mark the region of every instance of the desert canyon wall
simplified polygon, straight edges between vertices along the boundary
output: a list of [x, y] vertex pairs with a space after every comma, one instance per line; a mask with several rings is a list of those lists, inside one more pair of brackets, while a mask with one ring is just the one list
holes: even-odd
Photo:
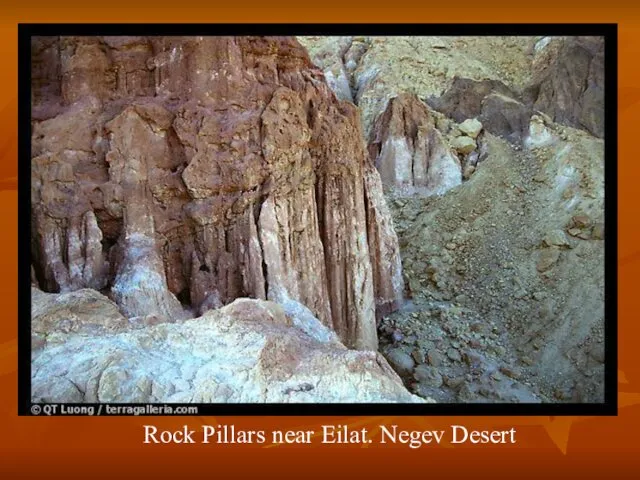
[[171, 321], [196, 316], [242, 297], [302, 303], [350, 348], [377, 349], [376, 316], [396, 309], [402, 297], [403, 284], [398, 244], [378, 173], [369, 159], [357, 109], [352, 103], [338, 100], [296, 39], [289, 37], [41, 37], [32, 43], [32, 281], [46, 292], [67, 292], [89, 287], [107, 294], [127, 317], [155, 315]]

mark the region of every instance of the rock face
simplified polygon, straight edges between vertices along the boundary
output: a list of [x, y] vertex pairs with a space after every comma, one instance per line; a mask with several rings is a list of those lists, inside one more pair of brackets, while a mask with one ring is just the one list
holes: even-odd
[[32, 301], [32, 354], [42, 347], [63, 343], [70, 335], [81, 336], [103, 334], [112, 334], [127, 330], [130, 326], [129, 322], [122, 315], [116, 305], [98, 292], [90, 289], [83, 289], [72, 292], [57, 294], [44, 293], [37, 288], [32, 287], [31, 291]]
[[401, 293], [397, 243], [375, 172], [370, 166], [356, 108], [334, 97], [321, 71], [312, 65], [304, 49], [291, 37], [64, 37], [36, 39], [33, 44], [32, 251], [35, 278], [44, 291], [61, 292], [85, 288], [104, 289], [128, 316], [156, 315], [174, 320], [226, 304], [239, 297], [301, 302], [350, 347], [376, 349], [375, 310], [394, 308]]
[[532, 72], [529, 82], [519, 91], [496, 79], [475, 79], [456, 76], [446, 91], [440, 96], [432, 95], [428, 100], [429, 106], [459, 122], [476, 117], [482, 122], [486, 130], [513, 143], [520, 143], [526, 132], [529, 118], [535, 111], [545, 113], [555, 122], [577, 128], [583, 129], [600, 138], [604, 137], [604, 39], [600, 37], [569, 37], [549, 39], [536, 45], [534, 58], [530, 68]]
[[462, 182], [461, 166], [458, 158], [450, 149], [435, 126], [427, 108], [414, 94], [402, 94], [390, 101], [383, 115], [378, 119], [374, 128], [375, 135], [369, 146], [369, 152], [379, 171], [383, 183], [390, 186], [396, 186], [408, 193], [441, 194], [458, 185]]
[[[36, 292], [34, 299], [34, 327], [47, 323], [48, 332], [57, 332], [66, 324], [76, 325], [63, 337], [43, 345], [33, 353], [32, 373], [32, 400], [38, 402], [247, 402], [252, 403], [275, 402], [308, 403], [350, 402], [418, 403], [425, 401], [408, 392], [380, 353], [350, 350], [340, 343], [335, 334], [314, 317], [304, 313], [306, 309], [289, 301], [284, 308], [269, 301], [239, 299], [219, 310], [210, 311], [202, 317], [184, 322], [136, 328], [118, 315], [116, 306], [96, 291], [86, 290], [60, 295]], [[112, 328], [90, 329], [98, 317], [112, 319], [99, 321]]]
[[555, 51], [549, 53], [548, 58], [542, 55], [538, 63], [542, 64], [529, 91], [534, 103], [534, 108], [549, 115], [555, 122], [586, 130], [601, 139], [604, 135], [604, 37], [569, 37], [560, 41]]
[[429, 98], [428, 103], [431, 107], [460, 123], [476, 117], [481, 123], [485, 130], [512, 143], [521, 143], [522, 139], [526, 134], [531, 113], [531, 107], [524, 104], [517, 93], [498, 80], [477, 80], [461, 77], [455, 77], [447, 90], [442, 96]]

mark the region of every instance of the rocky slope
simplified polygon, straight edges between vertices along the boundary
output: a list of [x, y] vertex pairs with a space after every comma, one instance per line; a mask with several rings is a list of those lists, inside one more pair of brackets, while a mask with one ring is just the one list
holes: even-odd
[[599, 402], [603, 400], [604, 326], [604, 150], [604, 43], [601, 38], [467, 37], [305, 37], [300, 39], [328, 78], [345, 79], [331, 83], [338, 96], [352, 99], [359, 106], [371, 158], [379, 168], [401, 246], [407, 302], [402, 310], [384, 317], [380, 326], [381, 349], [409, 387], [420, 394], [442, 401], [482, 402], [555, 401]]
[[242, 297], [303, 303], [349, 347], [377, 349], [375, 314], [394, 310], [402, 295], [399, 251], [377, 172], [369, 164], [356, 107], [335, 97], [302, 47], [293, 38], [213, 37], [44, 37], [33, 40], [32, 235], [33, 271], [37, 284], [47, 292], [64, 292], [93, 287], [109, 295], [127, 317], [154, 315], [172, 320], [194, 316]]
[[426, 401], [410, 394], [382, 356], [378, 352], [350, 350], [340, 343], [335, 333], [323, 325], [302, 305], [291, 300], [282, 305], [267, 301], [239, 299], [218, 310], [212, 310], [199, 318], [176, 323], [164, 323], [157, 317], [127, 319], [119, 313], [116, 305], [97, 292], [88, 289], [62, 294], [47, 294], [33, 288], [32, 398], [34, 402], [57, 402], [80, 403], [86, 402], [271, 403], [334, 403], [347, 402], [418, 403]]

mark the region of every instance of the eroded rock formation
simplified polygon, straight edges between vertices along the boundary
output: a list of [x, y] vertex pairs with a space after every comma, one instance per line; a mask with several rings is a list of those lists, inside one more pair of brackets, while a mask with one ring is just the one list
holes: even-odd
[[[282, 402], [290, 403], [385, 402], [418, 403], [426, 401], [409, 393], [384, 358], [378, 352], [349, 350], [337, 340], [336, 334], [311, 315], [305, 307], [289, 299], [284, 306], [268, 301], [238, 299], [221, 309], [211, 311], [200, 318], [179, 323], [165, 323], [143, 327], [120, 315], [116, 305], [97, 292], [87, 289], [65, 294], [46, 294], [34, 289], [34, 345], [32, 369], [32, 400], [38, 402]], [[48, 335], [38, 335], [43, 329]]]
[[531, 107], [522, 102], [519, 95], [503, 83], [497, 80], [477, 80], [461, 77], [455, 77], [450, 86], [442, 96], [429, 98], [428, 102], [431, 107], [460, 123], [467, 119], [478, 118], [486, 130], [495, 135], [504, 138], [512, 143], [521, 143], [523, 138], [526, 134], [532, 111]]
[[547, 56], [541, 55], [540, 64], [533, 83], [528, 92], [534, 104], [534, 108], [548, 114], [555, 122], [586, 130], [595, 136], [602, 138], [604, 134], [604, 89], [605, 85], [604, 58], [605, 41], [603, 37], [568, 37], [558, 41], [555, 49], [547, 47], [550, 51]]
[[410, 193], [441, 194], [463, 182], [459, 158], [451, 150], [436, 127], [426, 106], [414, 94], [402, 94], [390, 100], [384, 114], [379, 117], [374, 128], [375, 135], [369, 145], [370, 154], [380, 172], [381, 179], [386, 185], [399, 187]]
[[304, 49], [291, 37], [63, 37], [33, 40], [32, 249], [35, 276], [42, 289], [53, 292], [95, 287], [109, 294], [127, 316], [155, 315], [175, 319], [227, 304], [239, 297], [302, 302], [349, 347], [376, 348], [375, 311], [392, 309], [401, 296], [398, 247], [374, 168], [370, 168], [356, 107], [337, 99], [326, 84], [322, 72], [312, 65]]

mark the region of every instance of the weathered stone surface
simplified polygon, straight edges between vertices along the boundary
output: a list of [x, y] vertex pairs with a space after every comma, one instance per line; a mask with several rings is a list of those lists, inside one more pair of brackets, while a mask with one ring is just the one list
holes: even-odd
[[483, 101], [489, 94], [496, 93], [504, 95], [508, 97], [516, 97], [513, 91], [503, 83], [497, 80], [477, 80], [461, 77], [455, 77], [451, 85], [445, 93], [439, 97], [432, 96], [426, 101], [431, 107], [460, 123], [464, 122], [466, 119], [479, 117], [482, 112], [482, 105]]
[[[386, 402], [419, 403], [424, 401], [408, 392], [383, 357], [377, 352], [349, 350], [336, 339], [335, 335], [314, 317], [300, 314], [301, 310], [294, 306], [284, 308], [272, 302], [246, 299], [238, 299], [221, 309], [209, 312], [203, 317], [181, 323], [163, 324], [109, 334], [97, 331], [92, 335], [69, 335], [60, 343], [46, 345], [34, 353], [32, 375], [32, 400], [40, 402], [245, 402], [256, 403], [269, 402], [311, 403], [338, 402]], [[42, 325], [42, 317], [57, 326], [77, 304], [68, 300], [79, 292], [61, 295], [39, 294], [35, 303], [39, 313], [37, 323]], [[101, 297], [99, 293], [82, 290], [87, 299]], [[103, 305], [111, 303], [104, 297], [98, 302]], [[51, 307], [49, 300], [52, 296], [57, 307]], [[86, 311], [91, 318], [97, 312]], [[44, 305], [39, 296], [47, 297]]]
[[451, 151], [439, 132], [435, 127], [434, 122], [426, 106], [414, 94], [402, 94], [390, 101], [383, 115], [377, 120], [374, 130], [375, 134], [369, 145], [369, 152], [379, 171], [383, 184], [390, 187], [395, 187], [408, 193], [419, 192], [426, 194], [441, 194], [461, 183], [462, 177], [460, 162], [456, 155]]
[[475, 150], [477, 146], [476, 142], [472, 138], [465, 136], [461, 136], [454, 139], [451, 143], [452, 148], [462, 154], [468, 154]]
[[528, 92], [534, 104], [534, 108], [547, 114], [556, 122], [583, 129], [601, 138], [604, 136], [604, 37], [565, 37], [556, 54], [549, 59], [543, 58], [539, 61], [543, 64]]
[[291, 37], [67, 37], [38, 40], [33, 50], [34, 76], [32, 187], [33, 220], [32, 250], [37, 283], [50, 293], [88, 287], [108, 290], [127, 316], [185, 317], [229, 303], [239, 297], [296, 301], [308, 307], [324, 324], [333, 328], [348, 347], [376, 348], [375, 309], [393, 309], [398, 301], [397, 242], [367, 154], [356, 108], [335, 98], [319, 69], [313, 66], [304, 49]]
[[392, 217], [384, 197], [382, 184], [380, 176], [373, 165], [367, 164], [365, 168], [365, 184], [368, 246], [371, 259], [376, 307], [376, 314], [378, 321], [382, 316], [394, 311], [401, 306], [403, 300], [404, 282], [402, 275], [402, 263], [398, 241], [394, 227]]
[[31, 319], [32, 335], [45, 335], [49, 343], [59, 337], [71, 334], [80, 335], [103, 334], [115, 333], [127, 330], [130, 322], [119, 312], [117, 305], [95, 290], [87, 289], [82, 289], [72, 292], [57, 294], [45, 293], [33, 286], [31, 292], [32, 300]]
[[124, 235], [119, 239], [121, 255], [111, 289], [114, 298], [124, 313], [129, 317], [148, 315], [158, 315], [173, 318], [182, 318], [184, 313], [178, 300], [168, 287], [163, 262], [160, 256], [152, 203], [152, 194], [149, 182], [149, 170], [157, 164], [162, 165], [171, 161], [170, 151], [165, 132], [170, 125], [171, 114], [160, 107], [151, 108], [129, 107], [104, 126], [109, 134], [110, 148], [106, 156], [111, 184], [119, 188], [122, 195], [111, 200], [121, 202], [123, 206]]
[[483, 98], [480, 117], [486, 130], [495, 135], [503, 138], [512, 143], [516, 144], [521, 142], [527, 131], [531, 114], [531, 108], [527, 106], [523, 103], [511, 97], [498, 93], [492, 93]]
[[477, 137], [482, 130], [483, 126], [479, 120], [474, 118], [475, 119], [468, 119], [461, 123], [458, 127], [462, 133], [474, 139]]
[[477, 118], [481, 123], [485, 130], [512, 143], [520, 143], [527, 130], [531, 113], [531, 107], [520, 101], [519, 96], [511, 89], [501, 82], [496, 80], [475, 80], [467, 78], [456, 77], [447, 91], [441, 97], [432, 97], [428, 99], [429, 105], [436, 110], [452, 118], [457, 122], [462, 122]]

